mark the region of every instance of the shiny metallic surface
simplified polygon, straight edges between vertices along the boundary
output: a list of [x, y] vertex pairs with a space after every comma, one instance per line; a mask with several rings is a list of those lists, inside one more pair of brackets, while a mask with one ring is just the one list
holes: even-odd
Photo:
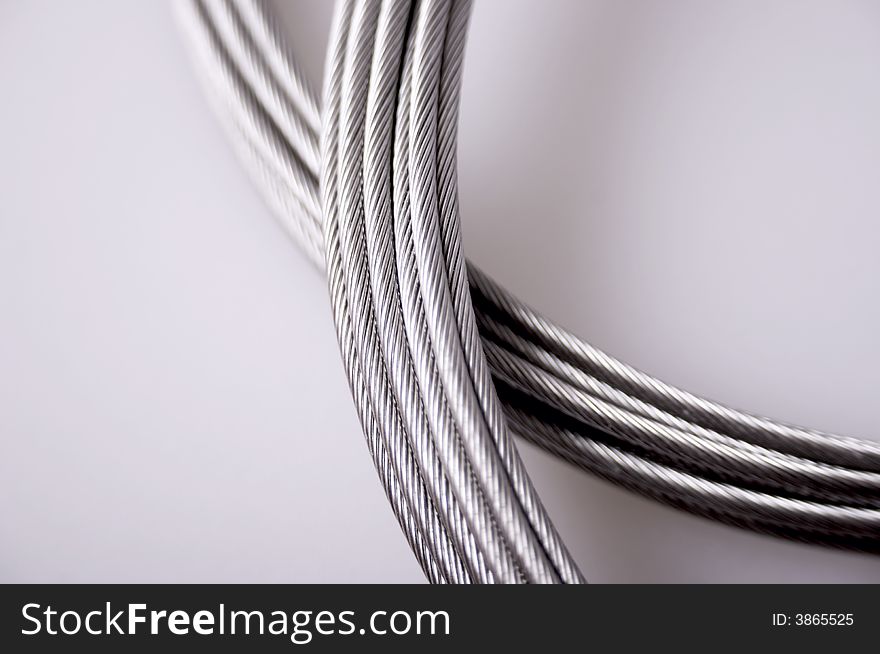
[[880, 444], [820, 433], [737, 411], [670, 386], [607, 355], [533, 311], [464, 259], [460, 238], [455, 151], [460, 78], [469, 2], [339, 1], [328, 56], [323, 109], [286, 50], [267, 10], [256, 0], [178, 0], [174, 6], [213, 105], [270, 204], [310, 259], [327, 272], [341, 351], [371, 453], [401, 525], [428, 578], [436, 582], [574, 582], [582, 580], [535, 495], [509, 435], [509, 429], [585, 469], [645, 495], [727, 523], [792, 538], [860, 549], [875, 549], [880, 533]]

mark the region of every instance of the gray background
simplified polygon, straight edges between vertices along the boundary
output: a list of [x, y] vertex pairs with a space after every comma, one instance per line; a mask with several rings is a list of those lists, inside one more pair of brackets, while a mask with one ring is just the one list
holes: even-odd
[[[0, 581], [421, 581], [421, 576], [393, 519], [368, 458], [337, 354], [324, 283], [277, 226], [243, 172], [201, 95], [166, 3], [143, 0], [62, 2], [1, 0], [0, 16]], [[481, 0], [475, 6], [467, 61], [461, 136], [461, 181], [468, 254], [525, 299], [606, 350], [673, 383], [772, 417], [851, 435], [878, 438], [880, 182], [880, 3], [867, 1], [667, 2]], [[878, 558], [783, 542], [710, 523], [629, 494], [523, 446], [524, 457], [549, 510], [588, 577], [595, 581], [880, 581]], [[331, 3], [313, 0], [285, 4], [281, 11], [296, 54], [319, 79]]]

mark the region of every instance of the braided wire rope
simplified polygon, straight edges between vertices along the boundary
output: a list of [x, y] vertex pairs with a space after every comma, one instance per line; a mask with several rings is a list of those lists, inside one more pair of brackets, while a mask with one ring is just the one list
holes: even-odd
[[[479, 364], [465, 361], [460, 338], [468, 327], [452, 300], [455, 261], [444, 255], [435, 158], [441, 91], [457, 89], [468, 3], [444, 0], [422, 2], [416, 10], [410, 1], [377, 2], [342, 2], [340, 13], [352, 13], [348, 32], [337, 21], [326, 90], [324, 198], [328, 271], [337, 325], [353, 324], [354, 344], [376, 408], [380, 406], [386, 432], [405, 431], [414, 447], [422, 470], [440, 469], [445, 475], [446, 487], [456, 498], [476, 546], [494, 579], [501, 582], [575, 580], [579, 578], [529, 486], [503, 426], [503, 414], [490, 382], [479, 385]], [[407, 150], [414, 165], [394, 169], [405, 181], [394, 185], [397, 195], [409, 193], [410, 202], [393, 202], [403, 210], [391, 213], [391, 203], [381, 201], [382, 192], [388, 200], [391, 176], [371, 176], [363, 168], [364, 150], [386, 158], [385, 170], [391, 173], [392, 143], [397, 151]], [[401, 48], [406, 44], [412, 74], [404, 75], [399, 94], [411, 98], [399, 111], [394, 141], [390, 140]], [[376, 313], [403, 330], [406, 340], [379, 342]], [[465, 549], [463, 556], [472, 573], [479, 574], [476, 562]], [[418, 407], [407, 415], [398, 407], [402, 403]], [[373, 280], [369, 270], [379, 267], [386, 273]], [[374, 193], [367, 191], [368, 180], [380, 187]], [[395, 283], [396, 271], [411, 283]], [[446, 212], [445, 222], [458, 220]], [[367, 88], [380, 89], [368, 97]], [[340, 339], [350, 335], [340, 328]]]
[[455, 148], [461, 68], [469, 5], [465, 0], [339, 0], [327, 61], [323, 116], [314, 92], [296, 66], [262, 1], [254, 0], [177, 0], [174, 4], [206, 91], [237, 149], [269, 203], [310, 259], [328, 275], [340, 346], [369, 447], [396, 515], [429, 580], [439, 582], [578, 581], [582, 579], [544, 512], [507, 433], [508, 427], [541, 447], [615, 483], [680, 508], [735, 525], [790, 538], [874, 551], [880, 540], [880, 444], [803, 429], [738, 411], [670, 386], [607, 355], [527, 307], [463, 258], [457, 198]]

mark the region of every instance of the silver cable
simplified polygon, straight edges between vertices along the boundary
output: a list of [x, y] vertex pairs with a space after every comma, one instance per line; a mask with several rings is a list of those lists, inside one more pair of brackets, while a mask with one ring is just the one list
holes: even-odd
[[667, 384], [616, 359], [596, 348], [547, 319], [513, 296], [472, 264], [469, 273], [476, 304], [482, 307], [484, 313], [500, 317], [500, 321], [526, 336], [536, 344], [586, 373], [638, 398], [679, 415], [692, 422], [721, 431], [741, 440], [812, 459], [880, 473], [880, 443], [835, 435], [789, 425], [733, 409]]
[[[467, 3], [442, 0], [421, 3], [412, 19], [411, 39], [406, 38], [414, 3], [404, 0], [385, 2], [343, 2], [343, 13], [351, 5], [349, 26], [337, 24], [332, 43], [326, 98], [323, 189], [331, 298], [338, 327], [353, 323], [355, 355], [366, 376], [374, 406], [379, 407], [387, 433], [405, 432], [416, 452], [426, 479], [438, 466], [446, 477], [432, 480], [438, 496], [451, 493], [457, 501], [469, 530], [460, 541], [461, 554], [474, 575], [484, 562], [491, 574], [476, 581], [559, 581], [557, 567], [568, 571], [574, 563], [550, 560], [562, 550], [546, 551], [531, 524], [548, 521], [537, 504], [524, 505], [519, 499], [499, 453], [498, 441], [506, 445], [506, 433], [490, 433], [486, 407], [498, 398], [479, 398], [463, 363], [454, 312], [443, 303], [450, 294], [439, 255], [439, 231], [428, 232], [439, 218], [430, 183], [434, 134], [442, 70], [461, 56], [454, 51], [466, 24]], [[372, 104], [368, 113], [386, 122], [369, 132], [383, 137], [365, 148], [386, 158], [385, 170], [391, 172], [391, 132], [386, 125], [397, 98], [394, 86], [403, 47], [409, 49], [412, 74], [399, 93], [411, 99], [403, 111], [409, 115], [409, 144], [418, 143], [420, 148], [409, 150], [425, 174], [412, 174], [412, 167], [401, 171], [411, 182], [419, 201], [398, 212], [372, 212], [376, 203], [364, 204], [366, 173], [363, 169], [368, 98]], [[434, 243], [435, 260], [417, 272], [420, 283], [412, 287], [411, 301], [400, 303], [401, 286], [371, 278], [370, 269], [397, 266], [403, 278], [416, 267], [417, 258], [408, 259], [386, 246], [400, 242], [403, 230], [423, 231], [422, 244]], [[386, 338], [382, 347], [376, 327], [376, 313], [400, 312], [400, 306], [409, 307], [401, 315], [405, 341]], [[364, 235], [373, 228], [378, 244], [368, 249]], [[421, 397], [425, 411], [406, 414], [399, 408], [417, 406]], [[397, 238], [382, 243], [382, 235], [390, 235], [392, 222]], [[372, 178], [384, 187], [387, 198], [390, 179]], [[393, 91], [367, 95], [368, 87]], [[367, 251], [383, 256], [369, 264]], [[457, 86], [457, 74], [452, 74], [450, 88]], [[349, 371], [358, 366], [357, 360], [348, 361]], [[398, 128], [396, 146], [406, 130]]]
[[[395, 510], [412, 544], [420, 541], [422, 567], [435, 567], [432, 580], [490, 581], [526, 566], [532, 580], [580, 579], [539, 505], [505, 431], [505, 413], [523, 436], [595, 473], [660, 500], [737, 525], [797, 538], [858, 547], [877, 541], [880, 445], [789, 426], [722, 406], [666, 384], [608, 356], [531, 310], [462, 258], [455, 184], [455, 132], [466, 3], [421, 3], [425, 30], [416, 32], [402, 3], [359, 3], [358, 37], [337, 25], [337, 47], [328, 61], [350, 66], [346, 88], [340, 67], [334, 85], [341, 101], [345, 91], [346, 148], [333, 164], [336, 185], [345, 171], [346, 257], [337, 251], [341, 270], [330, 277], [336, 304], [347, 302], [336, 314], [372, 331], [340, 327], [340, 342], [372, 451], [385, 452], [376, 465], [397, 483]], [[181, 23], [217, 110], [273, 208], [313, 261], [321, 267], [327, 226], [320, 209], [316, 162], [318, 102], [294, 64], [263, 5], [255, 0], [193, 1], [177, 1], [195, 10]], [[519, 515], [519, 528], [495, 524], [500, 516]], [[503, 413], [492, 388], [489, 369], [502, 390]], [[582, 452], [588, 444], [601, 445], [604, 458]]]
[[[389, 450], [392, 459], [399, 467], [406, 466], [408, 485], [423, 489], [426, 463], [415, 458], [423, 452], [418, 448], [413, 448], [389, 382], [384, 360], [376, 356], [375, 322], [368, 306], [358, 300], [370, 291], [365, 285], [363, 276], [355, 273], [360, 259], [355, 258], [357, 243], [352, 242], [358, 235], [346, 213], [341, 220], [325, 220], [326, 259], [330, 293], [339, 342], [352, 390], [356, 397], [362, 398], [358, 405], [362, 421], [367, 429], [367, 417], [374, 416], [378, 422], [372, 422], [379, 438], [391, 443]], [[338, 155], [345, 144], [340, 137], [340, 123], [343, 119], [342, 102], [350, 101], [351, 89], [343, 96], [344, 80], [352, 74], [346, 71], [349, 32], [353, 23], [357, 26], [375, 18], [375, 13], [355, 12], [353, 3], [341, 2], [337, 6], [332, 33], [338, 36], [329, 50], [325, 91], [326, 105], [323, 147], [324, 161], [324, 205], [328, 216], [339, 216], [341, 207], [351, 208], [358, 198], [340, 194], [340, 166], [348, 162], [349, 167], [356, 167], [357, 162]], [[441, 537], [434, 539], [435, 548], [443, 552], [456, 568], [469, 564], [454, 580], [470, 579], [472, 574], [485, 569], [479, 562], [476, 548], [466, 547], [467, 535], [463, 533], [456, 539], [446, 539], [449, 532], [464, 523], [456, 514], [457, 505], [445, 501], [449, 496], [427, 490], [442, 487], [439, 480], [424, 491], [435, 511]], [[365, 49], [371, 44], [353, 39], [350, 47]], [[348, 307], [352, 297], [356, 303], [353, 311]], [[343, 265], [344, 260], [352, 263], [348, 269]], [[362, 96], [365, 86], [361, 83], [359, 90]], [[448, 570], [445, 575], [448, 579], [452, 573]]]

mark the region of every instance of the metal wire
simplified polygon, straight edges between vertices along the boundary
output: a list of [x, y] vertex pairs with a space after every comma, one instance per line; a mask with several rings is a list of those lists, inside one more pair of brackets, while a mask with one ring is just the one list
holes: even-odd
[[322, 134], [317, 99], [293, 62], [262, 3], [255, 0], [176, 0], [181, 26], [215, 108], [270, 204], [314, 263], [327, 270], [340, 346], [370, 449], [398, 519], [430, 580], [439, 582], [580, 581], [581, 577], [543, 511], [508, 435], [507, 424], [532, 442], [618, 484], [679, 507], [735, 525], [796, 539], [871, 550], [880, 538], [880, 444], [815, 432], [734, 410], [664, 383], [601, 352], [518, 301], [462, 256], [457, 198], [455, 149], [460, 74], [469, 4], [466, 0], [343, 0], [338, 3], [326, 70]]
[[[421, 2], [417, 10], [406, 0], [383, 2], [343, 2], [341, 12], [351, 14], [350, 25], [336, 25], [325, 95], [329, 100], [325, 113], [324, 176], [325, 237], [332, 301], [341, 340], [354, 335], [353, 343], [345, 343], [349, 372], [360, 364], [373, 405], [381, 414], [386, 434], [408, 438], [427, 480], [439, 491], [434, 496], [452, 493], [469, 530], [459, 539], [461, 556], [476, 581], [550, 581], [579, 579], [557, 540], [546, 543], [538, 536], [553, 534], [539, 504], [526, 492], [525, 479], [503, 426], [500, 407], [491, 384], [475, 385], [479, 371], [464, 358], [460, 334], [467, 329], [451, 299], [457, 291], [449, 279], [466, 280], [450, 274], [451, 261], [443, 255], [436, 179], [436, 136], [441, 115], [438, 98], [457, 89], [468, 3], [443, 0]], [[390, 172], [393, 151], [408, 153], [413, 166], [398, 167], [394, 176], [370, 176], [363, 166], [365, 150], [385, 161], [384, 169]], [[397, 111], [408, 116], [393, 133], [389, 128], [399, 93], [410, 100]], [[400, 86], [399, 64], [404, 47], [411, 65]], [[388, 197], [393, 177], [396, 182], [394, 207], [375, 198]], [[410, 284], [396, 282], [394, 266]], [[381, 343], [377, 322], [387, 328]], [[448, 525], [454, 525], [457, 516], [446, 515]], [[370, 180], [379, 188], [366, 191]], [[380, 89], [368, 97], [368, 88]]]

